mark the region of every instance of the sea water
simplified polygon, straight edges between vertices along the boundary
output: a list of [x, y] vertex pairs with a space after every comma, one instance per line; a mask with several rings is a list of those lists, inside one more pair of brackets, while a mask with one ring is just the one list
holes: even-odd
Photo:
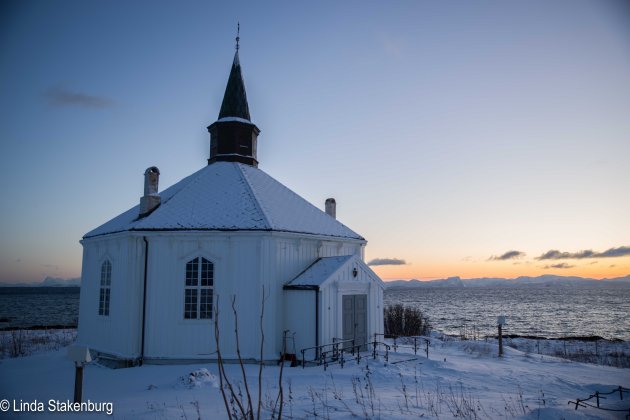
[[38, 327], [50, 327], [55, 326], [76, 327], [78, 322], [79, 304], [79, 287], [0, 287], [0, 329]]
[[[499, 286], [477, 287], [445, 287], [386, 290], [384, 296], [385, 306], [400, 303], [420, 309], [428, 317], [435, 330], [454, 335], [474, 332], [483, 335], [496, 335], [496, 323], [498, 315], [506, 315], [507, 324], [502, 328], [505, 334], [557, 338], [569, 336], [599, 336], [609, 339], [621, 339], [630, 342], [630, 283], [603, 286]], [[2, 287], [0, 291], [0, 329], [15, 328], [62, 326], [77, 326], [79, 306], [79, 287]]]
[[386, 290], [384, 297], [385, 305], [400, 303], [420, 309], [428, 318], [434, 329], [454, 335], [477, 333], [481, 335], [497, 335], [497, 317], [505, 314], [507, 323], [503, 328], [504, 334], [553, 338], [572, 336], [598, 336], [608, 339], [618, 339], [630, 341], [630, 283], [610, 285], [585, 286], [556, 285], [465, 287], [432, 287]]

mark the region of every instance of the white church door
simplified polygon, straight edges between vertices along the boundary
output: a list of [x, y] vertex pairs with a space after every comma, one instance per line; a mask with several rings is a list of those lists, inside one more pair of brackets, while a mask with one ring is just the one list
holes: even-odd
[[[367, 295], [363, 294], [357, 295], [342, 295], [343, 319], [343, 340], [350, 340], [354, 339], [355, 345], [360, 345], [368, 342], [367, 332]], [[363, 345], [360, 350], [367, 350], [367, 345]]]

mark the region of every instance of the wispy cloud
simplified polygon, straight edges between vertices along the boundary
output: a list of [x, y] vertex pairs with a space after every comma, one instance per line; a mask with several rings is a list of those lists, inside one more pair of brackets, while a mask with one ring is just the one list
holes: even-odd
[[53, 106], [71, 106], [89, 108], [104, 108], [109, 106], [113, 103], [109, 98], [105, 97], [92, 95], [80, 92], [70, 90], [60, 87], [54, 87], [45, 92], [44, 96], [47, 98], [49, 104]]
[[393, 258], [375, 258], [368, 262], [368, 265], [372, 266], [391, 265], [403, 265], [407, 264], [405, 260], [401, 259]]
[[615, 248], [611, 248], [603, 252], [597, 252], [590, 250], [585, 250], [573, 253], [567, 252], [562, 252], [558, 250], [550, 250], [535, 259], [540, 260], [550, 260], [573, 259], [607, 258], [630, 256], [630, 246], [623, 246]]
[[630, 246], [620, 246], [622, 247], [615, 248], [611, 248], [599, 254], [598, 257], [613, 257], [630, 256]]
[[487, 260], [490, 261], [503, 261], [507, 260], [516, 259], [523, 257], [526, 255], [524, 252], [513, 250], [511, 250], [499, 256], [492, 256]]
[[575, 267], [574, 265], [570, 265], [566, 263], [557, 263], [559, 264], [554, 264], [545, 266], [544, 268], [547, 269], [567, 269]]

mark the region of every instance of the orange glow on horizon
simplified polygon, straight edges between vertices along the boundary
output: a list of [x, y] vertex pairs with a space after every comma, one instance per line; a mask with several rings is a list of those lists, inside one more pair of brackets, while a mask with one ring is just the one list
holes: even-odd
[[[630, 267], [629, 258], [618, 258], [609, 260], [602, 259], [595, 261], [554, 260], [546, 261], [487, 261], [467, 262], [461, 261], [456, 263], [419, 261], [404, 265], [370, 266], [384, 281], [404, 279], [414, 279], [425, 280], [440, 279], [457, 276], [461, 278], [480, 278], [484, 277], [515, 278], [521, 276], [535, 277], [546, 274], [564, 276], [574, 276], [598, 279], [622, 277], [630, 274]], [[564, 268], [553, 267], [564, 263]]]

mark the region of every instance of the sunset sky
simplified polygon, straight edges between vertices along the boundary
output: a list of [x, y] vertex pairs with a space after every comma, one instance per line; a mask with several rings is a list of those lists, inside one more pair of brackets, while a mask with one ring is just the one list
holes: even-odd
[[161, 169], [160, 191], [204, 166], [210, 149], [206, 127], [217, 119], [233, 55], [237, 21], [241, 26], [241, 62], [253, 121], [261, 130], [258, 149], [260, 168], [320, 208], [328, 196], [337, 199], [337, 218], [367, 239], [366, 259], [383, 279], [463, 277], [509, 277], [554, 274], [601, 278], [630, 275], [630, 3], [626, 1], [395, 1], [241, 2], [61, 1], [2, 1], [0, 7], [0, 282], [35, 282], [49, 276], [65, 278], [80, 277], [83, 234], [138, 203], [143, 191], [143, 171], [154, 164]]

